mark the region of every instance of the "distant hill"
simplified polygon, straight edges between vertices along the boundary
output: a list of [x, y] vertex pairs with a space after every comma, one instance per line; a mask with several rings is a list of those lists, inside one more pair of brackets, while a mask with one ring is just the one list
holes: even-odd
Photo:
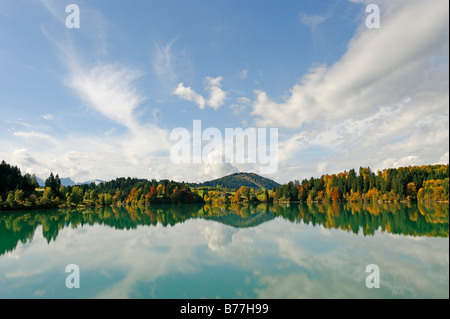
[[273, 212], [258, 212], [255, 214], [251, 214], [246, 217], [244, 217], [233, 212], [232, 214], [222, 215], [214, 215], [201, 217], [207, 220], [213, 220], [229, 226], [240, 228], [247, 228], [254, 227], [271, 220], [275, 218]]
[[225, 187], [229, 189], [235, 189], [245, 186], [256, 189], [263, 189], [261, 188], [271, 189], [274, 187], [279, 187], [280, 185], [272, 180], [265, 178], [254, 173], [235, 173], [230, 175], [222, 177], [218, 179], [213, 180], [195, 185], [199, 187], [203, 186], [216, 187], [216, 186]]

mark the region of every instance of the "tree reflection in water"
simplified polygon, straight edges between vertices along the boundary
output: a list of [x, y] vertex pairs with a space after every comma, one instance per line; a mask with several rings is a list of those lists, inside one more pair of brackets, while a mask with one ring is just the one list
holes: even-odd
[[193, 204], [121, 207], [94, 208], [63, 210], [40, 210], [21, 212], [9, 212], [0, 214], [0, 255], [14, 250], [19, 242], [25, 243], [33, 240], [36, 229], [41, 225], [44, 238], [49, 242], [56, 239], [60, 230], [66, 227], [76, 228], [96, 224], [110, 227], [120, 230], [134, 229], [140, 226], [155, 226], [159, 224], [165, 227], [174, 225], [196, 217], [215, 221], [235, 227], [253, 227], [275, 218], [283, 218], [291, 222], [336, 229], [358, 234], [373, 235], [378, 231], [411, 236], [449, 237], [449, 203], [418, 203], [378, 203], [362, 204], [354, 203], [336, 204], [325, 204], [305, 203], [287, 205], [269, 204], [250, 205], [240, 204], [218, 205], [197, 205]]

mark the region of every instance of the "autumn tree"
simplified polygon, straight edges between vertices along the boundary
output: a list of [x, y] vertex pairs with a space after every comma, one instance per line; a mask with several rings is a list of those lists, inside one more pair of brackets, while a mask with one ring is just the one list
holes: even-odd
[[331, 198], [333, 202], [337, 202], [341, 201], [342, 197], [342, 195], [338, 188], [336, 187], [334, 187], [331, 195]]
[[308, 191], [307, 186], [300, 185], [298, 188], [298, 200], [303, 202], [307, 201], [308, 197]]
[[241, 186], [238, 191], [239, 191], [239, 194], [247, 198], [247, 200], [250, 200], [250, 188], [247, 186]]
[[417, 200], [417, 190], [415, 185], [414, 182], [411, 182], [407, 184], [406, 189], [406, 196], [411, 200]]
[[157, 196], [162, 196], [163, 194], [163, 186], [164, 185], [160, 184], [157, 186]]
[[14, 199], [16, 203], [18, 203], [22, 202], [24, 198], [24, 194], [23, 190], [17, 189], [14, 194]]
[[367, 199], [372, 202], [375, 202], [379, 200], [380, 194], [378, 190], [374, 187], [369, 190], [366, 195], [367, 195]]
[[242, 200], [241, 197], [240, 192], [241, 191], [237, 190], [233, 198], [233, 201], [236, 202], [240, 202]]
[[264, 192], [264, 202], [268, 202], [269, 200], [269, 194], [267, 189], [265, 189]]
[[15, 197], [13, 193], [14, 192], [10, 192], [7, 197], [6, 200], [6, 204], [10, 205], [8, 206], [13, 206], [14, 204], [14, 197]]
[[54, 194], [51, 189], [50, 187], [45, 187], [42, 198], [45, 200], [49, 201], [53, 200], [54, 196]]
[[155, 186], [151, 186], [149, 194], [150, 197], [153, 198], [151, 197], [156, 197], [157, 195], [157, 188]]

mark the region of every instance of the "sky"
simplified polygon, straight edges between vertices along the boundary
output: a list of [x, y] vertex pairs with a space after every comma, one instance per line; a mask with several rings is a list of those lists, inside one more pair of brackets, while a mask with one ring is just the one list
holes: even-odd
[[[366, 167], [376, 170], [412, 165], [448, 164], [449, 159], [449, 5], [447, 0], [345, 1], [200, 0], [130, 1], [0, 0], [0, 159], [19, 167], [22, 173], [30, 173], [44, 179], [52, 172], [79, 182], [95, 179], [108, 180], [120, 177], [167, 179], [190, 182], [202, 182], [237, 172], [255, 172], [281, 183]], [[208, 148], [207, 138], [200, 142], [203, 157], [198, 164], [194, 159], [183, 164], [175, 161], [171, 153], [181, 140], [171, 139], [171, 133], [180, 128], [190, 133], [189, 147], [195, 147], [194, 121], [200, 120], [202, 133], [211, 127], [222, 133], [222, 138], [213, 141], [226, 143], [225, 133], [227, 128], [247, 130], [278, 131], [277, 143], [257, 139], [257, 147], [276, 145], [276, 170], [265, 173], [263, 160], [225, 160], [215, 148]], [[379, 28], [368, 28], [373, 11], [365, 11], [370, 3], [379, 7]], [[65, 9], [72, 3], [78, 7], [79, 27], [73, 27], [76, 12]]]

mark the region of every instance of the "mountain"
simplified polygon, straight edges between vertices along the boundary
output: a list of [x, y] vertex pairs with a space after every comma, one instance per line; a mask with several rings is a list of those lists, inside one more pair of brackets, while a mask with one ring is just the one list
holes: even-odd
[[[61, 184], [61, 185], [66, 186], [73, 186], [77, 184], [90, 184], [90, 181], [82, 183], [77, 183], [73, 181], [70, 177], [66, 177], [68, 178], [60, 178]], [[36, 180], [41, 188], [45, 186], [45, 180], [41, 178], [37, 177], [36, 176]]]
[[42, 187], [46, 186], [45, 185], [45, 181], [42, 179], [36, 176], [36, 181], [37, 181], [39, 186]]
[[217, 187], [215, 186], [225, 187], [231, 189], [236, 189], [242, 186], [247, 186], [256, 189], [263, 189], [261, 188], [271, 189], [274, 187], [279, 187], [280, 185], [272, 180], [265, 178], [254, 173], [235, 173], [230, 175], [196, 185], [200, 187], [203, 186]]
[[61, 184], [61, 185], [66, 186], [74, 186], [76, 183], [69, 177], [65, 178], [60, 178]]
[[83, 185], [88, 184], [95, 183], [95, 185], [98, 185], [105, 182], [105, 181], [97, 179], [91, 179], [93, 180], [84, 181], [86, 182], [77, 183], [77, 185]]

